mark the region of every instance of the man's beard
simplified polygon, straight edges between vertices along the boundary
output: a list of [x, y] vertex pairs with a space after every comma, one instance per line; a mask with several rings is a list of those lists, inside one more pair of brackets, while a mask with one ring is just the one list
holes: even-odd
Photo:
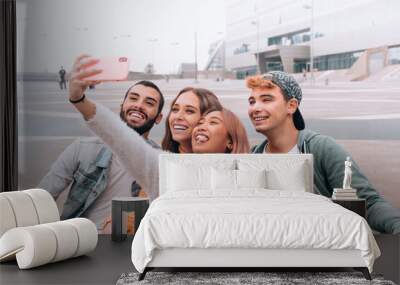
[[156, 117], [145, 122], [142, 126], [138, 127], [136, 127], [130, 124], [129, 123], [126, 119], [125, 117], [125, 113], [121, 110], [120, 115], [121, 119], [127, 124], [127, 126], [134, 130], [140, 135], [142, 135], [147, 132], [151, 130], [154, 125], [156, 121]]

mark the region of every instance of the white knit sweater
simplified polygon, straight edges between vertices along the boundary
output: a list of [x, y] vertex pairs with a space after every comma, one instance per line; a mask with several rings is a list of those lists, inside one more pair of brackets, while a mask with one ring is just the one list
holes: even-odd
[[124, 123], [117, 114], [114, 113], [109, 109], [96, 102], [96, 112], [93, 118], [86, 122], [87, 126], [100, 138], [109, 146], [113, 153], [118, 156], [128, 172], [133, 176], [146, 192], [151, 202], [159, 196], [159, 175], [158, 156], [165, 151], [151, 147], [139, 134], [135, 132]]

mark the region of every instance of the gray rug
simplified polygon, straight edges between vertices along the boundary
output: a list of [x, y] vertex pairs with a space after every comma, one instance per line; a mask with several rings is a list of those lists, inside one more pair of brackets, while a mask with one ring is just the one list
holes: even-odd
[[159, 285], [168, 284], [176, 285], [191, 284], [211, 284], [215, 285], [220, 284], [227, 285], [238, 284], [283, 284], [287, 285], [292, 284], [324, 284], [332, 285], [363, 284], [396, 285], [392, 281], [384, 280], [380, 275], [372, 275], [373, 281], [366, 280], [360, 272], [320, 272], [316, 273], [312, 272], [148, 272], [144, 280], [138, 281], [139, 273], [132, 273], [122, 274], [115, 285], [129, 285], [138, 284], [142, 285], [149, 284], [155, 284]]

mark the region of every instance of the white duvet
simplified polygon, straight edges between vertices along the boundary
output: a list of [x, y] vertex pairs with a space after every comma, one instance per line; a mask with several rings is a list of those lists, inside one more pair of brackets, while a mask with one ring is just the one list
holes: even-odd
[[379, 256], [380, 252], [372, 233], [366, 221], [358, 215], [341, 207], [322, 196], [304, 192], [249, 189], [248, 191], [221, 192], [208, 194], [203, 192], [200, 194], [196, 191], [171, 192], [165, 194], [153, 201], [148, 211], [142, 221], [134, 238], [132, 246], [132, 261], [136, 269], [141, 273], [152, 258], [155, 249], [175, 248], [272, 248], [276, 249], [285, 248], [293, 249], [297, 248], [306, 249], [359, 249], [366, 265], [371, 273], [374, 261]]

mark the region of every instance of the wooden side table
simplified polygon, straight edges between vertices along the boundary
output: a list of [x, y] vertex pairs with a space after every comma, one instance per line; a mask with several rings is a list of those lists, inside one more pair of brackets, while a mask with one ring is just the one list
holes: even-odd
[[112, 233], [111, 235], [112, 241], [122, 241], [126, 239], [127, 233], [123, 231], [123, 220], [124, 212], [134, 212], [135, 216], [135, 221], [134, 225], [135, 233], [139, 226], [139, 225], [147, 210], [149, 206], [149, 199], [141, 197], [116, 197], [112, 199]]
[[338, 204], [345, 208], [354, 212], [366, 219], [366, 200], [364, 199], [332, 199], [333, 202]]

